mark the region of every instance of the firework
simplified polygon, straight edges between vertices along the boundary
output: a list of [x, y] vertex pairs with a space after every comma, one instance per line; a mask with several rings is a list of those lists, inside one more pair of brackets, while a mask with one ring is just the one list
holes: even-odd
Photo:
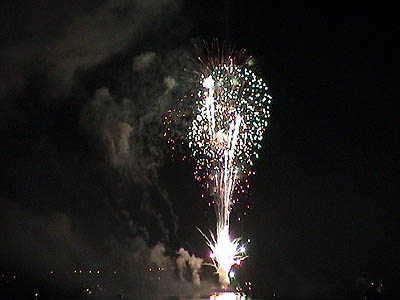
[[211, 250], [210, 259], [218, 274], [221, 285], [226, 287], [230, 284], [229, 275], [233, 265], [238, 265], [247, 257], [240, 239], [231, 239], [230, 234], [230, 213], [233, 205], [240, 196], [249, 188], [248, 177], [253, 173], [252, 168], [254, 160], [258, 157], [258, 153], [270, 113], [270, 106], [272, 99], [268, 93], [266, 84], [249, 67], [250, 58], [245, 56], [245, 51], [241, 50], [235, 56], [233, 51], [222, 51], [217, 47], [213, 55], [207, 52], [205, 56], [199, 58], [202, 68], [198, 75], [198, 90], [189, 98], [194, 102], [192, 112], [186, 113], [171, 110], [165, 120], [167, 127], [165, 135], [173, 149], [183, 141], [174, 138], [170, 128], [173, 122], [173, 116], [191, 117], [187, 135], [188, 145], [196, 162], [194, 174], [196, 179], [202, 182], [208, 193], [212, 198], [216, 213], [216, 235], [211, 232], [210, 237], [204, 235]]
[[213, 264], [217, 271], [221, 284], [226, 287], [229, 283], [229, 273], [233, 265], [238, 264], [246, 257], [238, 239], [231, 239], [229, 234], [230, 216], [234, 194], [244, 190], [240, 183], [250, 174], [254, 159], [258, 157], [257, 152], [260, 148], [264, 132], [267, 126], [267, 120], [270, 115], [269, 108], [271, 97], [268, 93], [266, 84], [245, 65], [237, 65], [232, 57], [224, 63], [216, 63], [212, 61], [213, 67], [207, 66], [208, 73], [200, 75], [200, 86], [196, 99], [193, 118], [188, 136], [189, 146], [196, 161], [195, 176], [198, 180], [202, 180], [210, 189], [216, 208], [217, 225], [216, 236], [212, 235], [206, 240], [212, 252], [211, 256]]

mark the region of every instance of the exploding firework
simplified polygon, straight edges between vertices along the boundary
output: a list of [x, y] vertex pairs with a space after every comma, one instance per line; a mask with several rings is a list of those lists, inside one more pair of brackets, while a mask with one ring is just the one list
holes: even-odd
[[258, 157], [257, 152], [261, 146], [261, 141], [267, 125], [267, 120], [270, 115], [269, 108], [271, 97], [267, 92], [267, 85], [249, 69], [245, 66], [236, 65], [232, 57], [228, 63], [216, 65], [209, 74], [200, 76], [201, 87], [198, 92], [194, 117], [188, 136], [189, 144], [197, 163], [195, 173], [196, 179], [205, 180], [211, 189], [215, 201], [217, 224], [216, 236], [212, 235], [207, 241], [212, 253], [212, 261], [219, 275], [220, 283], [224, 286], [229, 285], [229, 272], [234, 264], [238, 264], [247, 257], [241, 250], [240, 239], [231, 239], [229, 234], [230, 216], [234, 192], [243, 190], [239, 181], [250, 174], [254, 159]]
[[[221, 285], [226, 287], [230, 284], [229, 276], [232, 266], [239, 264], [247, 257], [239, 239], [231, 239], [230, 234], [230, 212], [235, 201], [249, 186], [247, 178], [253, 173], [252, 168], [254, 159], [258, 157], [258, 153], [270, 113], [270, 106], [272, 99], [268, 93], [266, 84], [249, 68], [249, 59], [245, 59], [244, 51], [239, 51], [236, 57], [232, 51], [228, 51], [226, 55], [217, 48], [216, 56], [209, 55], [204, 58], [199, 57], [203, 67], [199, 75], [197, 94], [191, 96], [194, 102], [189, 131], [187, 135], [188, 145], [196, 162], [194, 175], [196, 179], [202, 182], [213, 199], [212, 203], [215, 204], [216, 218], [216, 234], [211, 233], [210, 237], [204, 235], [211, 250], [211, 261], [218, 274]], [[170, 137], [168, 142], [175, 146], [178, 142]], [[171, 118], [166, 117], [166, 125], [171, 125]], [[179, 113], [170, 111], [170, 117], [174, 112], [178, 117]], [[187, 116], [183, 112], [179, 115]]]

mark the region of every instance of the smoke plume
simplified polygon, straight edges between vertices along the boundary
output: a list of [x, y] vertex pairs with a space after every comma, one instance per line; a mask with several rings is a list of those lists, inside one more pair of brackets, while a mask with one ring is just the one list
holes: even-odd
[[193, 283], [197, 286], [200, 286], [200, 279], [199, 272], [203, 262], [203, 259], [197, 257], [193, 254], [190, 256], [189, 252], [184, 249], [185, 248], [180, 248], [178, 252], [177, 252], [179, 255], [176, 260], [176, 264], [178, 268], [178, 273], [181, 280], [181, 281], [185, 281], [185, 275], [187, 267], [188, 265], [192, 273], [191, 274]]
[[[180, 7], [175, 0], [156, 1], [117, 0], [73, 4], [69, 1], [33, 1], [12, 7], [6, 2], [1, 4], [1, 11], [10, 11], [11, 15], [0, 18], [2, 41], [0, 52], [0, 95], [2, 108], [0, 112], [1, 176], [0, 214], [2, 221], [0, 254], [6, 265], [2, 266], [48, 282], [50, 271], [63, 277], [63, 282], [80, 288], [84, 279], [69, 275], [75, 270], [101, 270], [102, 278], [100, 285], [104, 294], [120, 289], [147, 297], [152, 294], [187, 293], [193, 285], [177, 285], [177, 271], [175, 250], [179, 244], [178, 227], [179, 221], [166, 189], [160, 182], [160, 167], [164, 166], [167, 155], [162, 137], [163, 129], [162, 120], [169, 107], [191, 88], [182, 73], [189, 65], [190, 52], [183, 47], [176, 49], [167, 49], [158, 42], [164, 38], [157, 31], [167, 31]], [[189, 267], [194, 273], [198, 274], [199, 266], [194, 263]], [[7, 30], [16, 19], [20, 20], [13, 31]]]

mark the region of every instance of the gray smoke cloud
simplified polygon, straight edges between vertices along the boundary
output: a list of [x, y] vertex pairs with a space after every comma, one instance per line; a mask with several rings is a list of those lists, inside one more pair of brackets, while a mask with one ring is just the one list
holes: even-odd
[[146, 52], [148, 53], [144, 53], [136, 57], [135, 58], [133, 62], [133, 70], [136, 71], [140, 71], [146, 69], [154, 60], [156, 56], [157, 55], [153, 52]]
[[192, 88], [191, 84], [183, 70], [191, 65], [190, 52], [183, 49], [157, 54], [152, 51], [143, 53], [133, 57], [133, 69], [128, 71], [124, 77], [116, 79], [119, 81], [131, 83], [127, 89], [125, 85], [118, 91], [120, 95], [112, 95], [108, 86], [97, 89], [81, 110], [80, 119], [82, 125], [88, 134], [100, 141], [107, 155], [106, 160], [111, 166], [124, 170], [130, 170], [136, 181], [149, 185], [157, 179], [157, 169], [162, 163], [166, 157], [165, 144], [162, 138], [165, 129], [163, 126], [162, 121], [168, 109], [175, 105], [178, 98], [184, 96]]
[[156, 190], [164, 203], [163, 210], [169, 212], [168, 225], [163, 215], [155, 208], [154, 197], [148, 192], [143, 193], [140, 210], [157, 222], [164, 240], [168, 240], [172, 230], [175, 235], [178, 225], [178, 219], [173, 211], [172, 204], [164, 188], [158, 184], [159, 176], [158, 170], [163, 164], [168, 154], [165, 143], [162, 137], [165, 129], [163, 126], [162, 121], [167, 111], [180, 97], [186, 93], [189, 85], [182, 75], [182, 69], [188, 65], [188, 53], [184, 50], [177, 50], [159, 54], [148, 52], [135, 56], [131, 59], [139, 68], [128, 69], [127, 74], [123, 77], [116, 78], [118, 82], [131, 82], [130, 88], [123, 87], [113, 95], [108, 87], [102, 87], [96, 90], [80, 111], [80, 124], [83, 130], [92, 138], [103, 156], [103, 160], [107, 165], [146, 189], [150, 187]]
[[178, 273], [181, 280], [181, 281], [185, 281], [185, 275], [187, 268], [188, 265], [192, 273], [191, 274], [193, 283], [197, 286], [200, 286], [200, 277], [199, 272], [203, 263], [203, 259], [201, 258], [196, 257], [194, 254], [190, 255], [188, 251], [183, 248], [180, 248], [178, 252], [177, 252], [179, 255], [176, 260], [176, 264], [178, 268]]
[[[69, 1], [26, 1], [23, 6], [14, 6], [5, 2], [3, 10], [11, 13], [3, 16], [0, 28], [1, 35], [5, 37], [4, 42], [5, 46], [0, 52], [0, 97], [5, 95], [11, 90], [18, 90], [24, 87], [27, 78], [38, 70], [45, 70], [49, 72], [53, 88], [51, 92], [65, 95], [71, 86], [74, 72], [79, 69], [87, 69], [94, 66], [113, 55], [136, 43], [152, 30], [156, 30], [161, 26], [165, 26], [168, 22], [180, 9], [178, 3], [173, 0], [114, 0], [110, 1], [88, 1], [88, 3], [73, 3]], [[23, 25], [10, 31], [10, 26], [16, 19]]]
[[[190, 52], [186, 49], [164, 50], [146, 40], [161, 28], [166, 28], [180, 8], [175, 0], [155, 1], [118, 0], [114, 1], [89, 1], [85, 3], [29, 1], [13, 10], [8, 2], [2, 4], [2, 11], [12, 11], [11, 15], [0, 19], [0, 32], [4, 38], [0, 53], [0, 102], [8, 109], [0, 111], [1, 143], [5, 151], [1, 157], [1, 197], [0, 214], [2, 221], [0, 254], [9, 265], [29, 269], [32, 277], [46, 278], [49, 269], [61, 274], [78, 268], [86, 270], [98, 268], [107, 276], [117, 270], [122, 277], [114, 285], [129, 287], [144, 297], [173, 290], [176, 294], [189, 293], [194, 285], [179, 283], [175, 252], [170, 243], [177, 240], [178, 220], [165, 188], [161, 185], [159, 169], [163, 166], [166, 156], [166, 146], [162, 138], [163, 131], [162, 118], [176, 100], [190, 90], [190, 84], [182, 74], [190, 65]], [[196, 286], [199, 282], [198, 267], [193, 257], [190, 267]], [[16, 17], [20, 21], [14, 30], [8, 30]], [[115, 282], [108, 277], [109, 286]], [[144, 51], [143, 44], [149, 45]]]
[[1, 241], [7, 241], [0, 249], [1, 257], [6, 257], [15, 262], [27, 260], [35, 262], [34, 266], [37, 270], [44, 270], [59, 269], [67, 264], [74, 265], [78, 257], [82, 256], [86, 257], [88, 248], [83, 238], [74, 231], [71, 219], [65, 214], [61, 212], [54, 212], [47, 214], [34, 213], [22, 207], [17, 203], [5, 199], [1, 199], [0, 206], [0, 215], [2, 222]]
[[189, 265], [192, 271], [192, 276], [194, 284], [198, 286], [200, 285], [200, 278], [199, 271], [202, 265], [203, 261], [203, 259], [201, 258], [195, 257], [193, 253], [189, 261]]
[[[134, 128], [129, 123], [133, 116], [129, 111], [128, 100], [124, 100], [119, 104], [114, 101], [107, 88], [101, 88], [96, 90], [94, 95], [82, 110], [81, 113], [81, 118], [89, 133], [94, 136], [99, 138], [104, 145], [107, 155], [107, 160], [113, 167], [121, 167], [129, 163], [129, 159], [130, 143], [129, 139]], [[139, 156], [136, 161], [140, 161]]]
[[[0, 216], [4, 224], [0, 234], [1, 241], [8, 241], [0, 246], [0, 256], [19, 265], [28, 263], [31, 274], [36, 274], [34, 278], [48, 281], [50, 272], [56, 276], [72, 272], [77, 270], [87, 274], [89, 270], [100, 270], [103, 276], [96, 279], [102, 289], [96, 292], [98, 296], [108, 296], [113, 295], [117, 292], [129, 295], [133, 293], [137, 296], [142, 297], [174, 295], [193, 295], [202, 292], [206, 293], [211, 288], [210, 283], [206, 282], [200, 286], [200, 277], [199, 273], [203, 260], [181, 248], [177, 252], [179, 256], [167, 254], [166, 246], [159, 242], [152, 246], [140, 235], [126, 235], [122, 241], [114, 235], [106, 234], [103, 238], [103, 242], [94, 245], [73, 219], [62, 212], [47, 214], [36, 212], [25, 208], [14, 202], [3, 199], [0, 203]], [[69, 275], [68, 280], [63, 279], [62, 288], [88, 285], [88, 280], [84, 276], [73, 276]], [[183, 279], [190, 274], [192, 284]], [[193, 286], [203, 289], [193, 290]], [[182, 281], [177, 280], [179, 275]]]

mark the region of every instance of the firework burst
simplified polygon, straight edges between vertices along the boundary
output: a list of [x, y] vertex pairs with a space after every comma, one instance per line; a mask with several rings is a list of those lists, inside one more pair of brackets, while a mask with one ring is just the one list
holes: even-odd
[[[230, 212], [235, 201], [249, 186], [247, 177], [253, 173], [252, 168], [254, 160], [258, 157], [258, 153], [270, 113], [270, 106], [272, 99], [268, 93], [266, 84], [249, 67], [250, 58], [245, 56], [245, 50], [239, 51], [235, 57], [234, 51], [221, 51], [218, 47], [214, 47], [214, 56], [207, 50], [204, 56], [199, 56], [199, 60], [204, 69], [198, 74], [198, 91], [190, 96], [194, 103], [187, 135], [188, 145], [196, 162], [194, 175], [197, 180], [201, 181], [213, 199], [215, 206], [217, 225], [216, 234], [211, 233], [210, 239], [204, 235], [211, 250], [212, 265], [216, 268], [222, 286], [229, 286], [229, 273], [233, 265], [238, 264], [247, 257], [244, 251], [239, 239], [232, 239], [229, 232], [230, 222]], [[182, 143], [170, 137], [168, 141], [173, 147], [178, 143]], [[169, 117], [174, 114], [187, 116], [187, 114], [171, 111]], [[166, 117], [166, 125], [171, 126], [172, 118]]]

